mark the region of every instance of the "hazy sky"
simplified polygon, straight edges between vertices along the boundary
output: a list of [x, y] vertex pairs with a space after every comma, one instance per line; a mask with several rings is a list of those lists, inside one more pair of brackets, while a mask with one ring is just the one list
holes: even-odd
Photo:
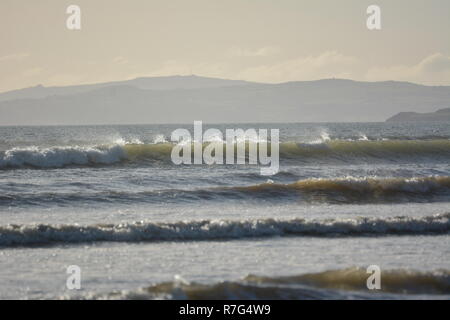
[[[370, 81], [387, 80], [402, 80], [435, 85], [450, 85], [450, 0], [390, 0], [386, 1], [346, 0], [311, 1], [293, 0], [114, 0], [0, 0], [0, 91], [38, 85], [65, 85], [127, 79], [142, 76], [189, 74], [264, 82], [278, 82], [336, 77]], [[371, 3], [381, 6], [382, 30], [370, 32], [366, 26], [366, 9]], [[72, 32], [66, 28], [66, 8], [73, 3], [81, 7], [82, 30]]]

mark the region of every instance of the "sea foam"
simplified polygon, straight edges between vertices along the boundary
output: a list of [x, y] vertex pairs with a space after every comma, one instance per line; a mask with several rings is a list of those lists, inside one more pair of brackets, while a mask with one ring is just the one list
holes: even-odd
[[332, 237], [341, 236], [374, 236], [448, 234], [450, 230], [450, 213], [415, 218], [402, 216], [385, 218], [372, 218], [362, 217], [351, 219], [308, 220], [302, 219], [280, 220], [274, 219], [238, 220], [213, 220], [185, 221], [169, 223], [163, 222], [140, 222], [116, 224], [80, 225], [48, 225], [42, 224], [32, 225], [8, 225], [0, 227], [0, 246], [25, 246], [56, 243], [111, 242], [198, 241], [219, 239], [228, 240], [250, 238], [296, 236]]
[[15, 148], [8, 150], [2, 155], [0, 155], [0, 168], [32, 167], [41, 168], [46, 168], [63, 167], [69, 165], [81, 165], [110, 164], [117, 163], [123, 160], [127, 157], [123, 147], [117, 145], [110, 147], [82, 147], [78, 146], [66, 147], [60, 147], [40, 148], [36, 147], [20, 148]]

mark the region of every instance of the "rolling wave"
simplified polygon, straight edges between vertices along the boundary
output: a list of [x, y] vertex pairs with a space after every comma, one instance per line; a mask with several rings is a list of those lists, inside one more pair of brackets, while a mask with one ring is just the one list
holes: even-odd
[[[282, 284], [299, 283], [328, 289], [351, 290], [367, 290], [366, 281], [369, 273], [364, 269], [355, 267], [346, 269], [325, 271], [320, 273], [305, 274], [294, 276], [279, 277], [275, 278], [250, 275], [245, 278], [245, 281], [262, 284], [268, 283], [273, 284]], [[382, 292], [418, 294], [420, 293], [437, 294], [450, 294], [450, 271], [446, 270], [425, 273], [409, 270], [381, 270], [382, 282]]]
[[167, 223], [161, 222], [142, 222], [114, 224], [101, 224], [88, 226], [76, 225], [47, 225], [43, 224], [31, 225], [8, 225], [0, 227], [0, 246], [6, 247], [13, 246], [31, 246], [43, 244], [62, 243], [111, 242], [134, 242], [227, 240], [250, 238], [296, 236], [332, 237], [341, 236], [376, 236], [446, 234], [450, 233], [450, 213], [416, 218], [402, 216], [387, 218], [370, 218], [364, 217], [349, 219], [310, 220], [300, 219], [285, 220], [269, 219], [247, 220], [208, 220]]
[[321, 178], [313, 178], [302, 180], [289, 184], [281, 184], [270, 182], [257, 185], [242, 187], [232, 187], [235, 189], [252, 193], [277, 194], [297, 192], [301, 195], [308, 196], [312, 196], [311, 200], [321, 200], [325, 201], [340, 200], [345, 202], [362, 201], [392, 201], [406, 199], [413, 200], [414, 197], [422, 196], [427, 197], [434, 195], [449, 195], [450, 191], [450, 177], [446, 176], [431, 176], [427, 177], [401, 178], [356, 177], [349, 177], [329, 179]]
[[342, 157], [346, 159], [357, 157], [372, 158], [391, 159], [395, 160], [398, 157], [412, 156], [416, 157], [427, 156], [450, 156], [450, 140], [442, 140], [381, 140], [377, 141], [369, 140], [360, 140], [356, 141], [352, 140], [330, 140], [318, 143], [298, 143], [290, 142], [282, 143], [280, 147], [280, 153], [286, 157], [311, 157], [315, 158], [330, 157]]
[[159, 283], [142, 289], [121, 291], [104, 294], [94, 294], [78, 297], [82, 299], [167, 299], [188, 300], [219, 299], [223, 300], [250, 299], [377, 299], [383, 298], [390, 299], [401, 299], [416, 298], [419, 294], [434, 295], [433, 298], [447, 298], [450, 293], [450, 273], [447, 269], [429, 272], [422, 272], [402, 269], [390, 270], [382, 270], [381, 276], [382, 280], [381, 290], [368, 291], [366, 284], [368, 276], [365, 269], [353, 267], [351, 268], [281, 277], [266, 277], [251, 275], [237, 281], [226, 281], [210, 284], [190, 283], [177, 276], [174, 281]]
[[[314, 143], [280, 142], [280, 159], [307, 161], [315, 161], [319, 159], [327, 161], [369, 161], [373, 160], [394, 161], [405, 159], [411, 161], [415, 159], [450, 159], [450, 140], [438, 139], [436, 140], [384, 140], [380, 141], [366, 140], [349, 141], [345, 140], [330, 140]], [[0, 152], [0, 169], [29, 167], [40, 168], [58, 168], [68, 166], [85, 166], [108, 165], [120, 163], [132, 163], [144, 160], [164, 160], [170, 162], [170, 156], [174, 143], [163, 142], [151, 144], [116, 144], [108, 146], [93, 146], [89, 147], [75, 146], [60, 146], [45, 148], [40, 148], [35, 146], [23, 148], [14, 148]]]
[[11, 168], [33, 167], [36, 168], [58, 168], [73, 165], [79, 166], [108, 165], [118, 163], [128, 158], [126, 152], [119, 144], [111, 147], [81, 147], [77, 146], [71, 147], [62, 147], [40, 148], [36, 147], [20, 148], [14, 148], [6, 151], [0, 154], [0, 168], [6, 169]]
[[160, 189], [145, 191], [95, 191], [77, 190], [69, 192], [24, 192], [18, 193], [4, 192], [0, 197], [0, 206], [41, 205], [65, 205], [76, 203], [88, 203], [93, 205], [104, 203], [134, 204], [139, 203], [168, 203], [195, 202], [207, 200], [223, 201], [230, 200], [261, 200], [266, 202], [289, 201], [312, 203], [333, 203], [337, 204], [368, 203], [385, 203], [420, 202], [424, 203], [450, 201], [450, 176], [429, 176], [427, 177], [397, 178], [363, 177], [347, 177], [330, 179], [320, 178], [311, 178], [288, 184], [275, 183], [271, 181], [261, 184], [245, 186], [217, 187], [186, 189]]

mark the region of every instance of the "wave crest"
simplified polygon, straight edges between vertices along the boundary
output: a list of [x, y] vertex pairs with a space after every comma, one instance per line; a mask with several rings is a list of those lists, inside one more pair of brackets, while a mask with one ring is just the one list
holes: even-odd
[[364, 217], [349, 219], [310, 220], [300, 219], [283, 220], [271, 219], [245, 220], [207, 220], [167, 223], [143, 222], [116, 224], [103, 224], [87, 226], [73, 225], [8, 225], [0, 227], [0, 246], [24, 246], [57, 243], [75, 243], [108, 241], [113, 242], [174, 241], [228, 240], [260, 237], [287, 236], [314, 236], [319, 237], [352, 236], [422, 235], [431, 234], [448, 234], [450, 230], [450, 213], [416, 218], [402, 216], [387, 218], [370, 218]]
[[[415, 160], [424, 158], [443, 159], [450, 159], [450, 140], [442, 139], [438, 140], [384, 140], [380, 141], [366, 140], [349, 141], [345, 140], [327, 140], [315, 143], [280, 142], [280, 158], [289, 160], [312, 161], [322, 160], [327, 161], [368, 161], [372, 160], [383, 161], [395, 161], [402, 159]], [[87, 147], [75, 146], [40, 148], [34, 146], [26, 148], [14, 148], [0, 153], [0, 168], [9, 168], [26, 167], [45, 168], [62, 167], [72, 165], [80, 165], [84, 166], [113, 164], [125, 161], [130, 162], [152, 159], [170, 161], [171, 150], [175, 145], [162, 139], [159, 143], [145, 144], [141, 142], [137, 143], [121, 143], [108, 146], [95, 146]], [[248, 144], [246, 144], [246, 152], [248, 152]], [[209, 144], [205, 142], [204, 147]]]
[[197, 300], [210, 299], [232, 300], [241, 299], [347, 299], [377, 299], [381, 298], [396, 299], [406, 299], [416, 297], [411, 295], [423, 294], [430, 295], [434, 298], [446, 298], [450, 293], [450, 272], [446, 270], [441, 270], [426, 272], [402, 269], [388, 270], [382, 270], [382, 290], [371, 291], [367, 290], [366, 283], [368, 275], [365, 269], [357, 267], [351, 268], [281, 277], [266, 277], [251, 275], [237, 281], [226, 281], [210, 284], [190, 283], [176, 276], [174, 281], [165, 282], [135, 290], [127, 290], [102, 294], [90, 294], [75, 298], [84, 299], [174, 299], [180, 300], [189, 299]]
[[271, 191], [296, 190], [306, 192], [339, 193], [346, 195], [353, 195], [359, 197], [365, 195], [376, 196], [389, 195], [393, 195], [401, 193], [407, 193], [426, 194], [437, 191], [450, 189], [450, 177], [446, 176], [430, 176], [428, 177], [398, 178], [359, 177], [347, 177], [330, 179], [320, 178], [313, 178], [302, 180], [289, 184], [265, 183], [257, 185], [245, 187], [236, 187], [236, 189], [257, 192]]
[[84, 190], [78, 190], [67, 192], [36, 192], [24, 193], [4, 192], [0, 197], [0, 206], [8, 206], [46, 204], [65, 204], [79, 202], [95, 204], [100, 200], [112, 203], [168, 203], [208, 201], [245, 200], [259, 200], [267, 202], [274, 202], [299, 201], [307, 203], [334, 203], [338, 204], [369, 203], [401, 203], [406, 201], [415, 203], [448, 202], [450, 195], [450, 176], [429, 176], [427, 177], [399, 178], [357, 177], [350, 177], [329, 179], [321, 178], [311, 178], [288, 184], [269, 182], [255, 185], [243, 186], [224, 186], [184, 189], [173, 188], [136, 191], [137, 190], [120, 191], [106, 190], [102, 191]]
[[37, 168], [57, 168], [72, 165], [86, 166], [91, 165], [104, 165], [118, 163], [128, 158], [122, 146], [116, 145], [111, 147], [81, 147], [77, 146], [71, 147], [62, 147], [40, 148], [36, 147], [22, 148], [15, 148], [5, 151], [0, 157], [0, 168], [34, 167]]
[[446, 139], [438, 139], [436, 140], [381, 140], [377, 141], [369, 140], [330, 140], [319, 143], [300, 143], [290, 142], [282, 143], [280, 147], [280, 153], [286, 156], [307, 157], [330, 157], [332, 156], [345, 158], [345, 159], [357, 157], [389, 159], [394, 159], [398, 157], [411, 156], [417, 157], [424, 156], [450, 156], [450, 140]]
[[[252, 275], [247, 276], [245, 280], [249, 282], [263, 284], [287, 284], [298, 283], [327, 289], [350, 290], [367, 290], [366, 283], [368, 275], [365, 269], [355, 267], [338, 270], [331, 270], [318, 273], [304, 274], [295, 276], [277, 277], [263, 277]], [[423, 272], [419, 272], [411, 270], [382, 270], [381, 274], [382, 280], [382, 292], [418, 294], [418, 293], [439, 294], [450, 294], [450, 271]]]

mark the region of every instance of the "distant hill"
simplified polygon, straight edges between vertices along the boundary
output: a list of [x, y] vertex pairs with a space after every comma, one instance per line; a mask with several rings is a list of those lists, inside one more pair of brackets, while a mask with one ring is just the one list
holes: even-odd
[[0, 93], [0, 101], [20, 99], [38, 99], [56, 95], [65, 95], [82, 93], [106, 87], [131, 86], [142, 89], [157, 90], [191, 89], [202, 88], [209, 88], [242, 85], [248, 84], [249, 82], [237, 80], [229, 80], [196, 76], [193, 75], [189, 76], [176, 76], [154, 77], [143, 77], [130, 80], [118, 81], [102, 83], [59, 87], [58, 86], [46, 87], [39, 85], [32, 87]]
[[132, 80], [79, 86], [57, 87], [35, 87], [0, 94], [0, 125], [111, 124], [176, 123], [191, 123], [195, 120], [214, 123], [271, 122], [358, 122], [383, 121], [394, 113], [404, 110], [415, 112], [431, 112], [439, 108], [448, 107], [450, 99], [450, 86], [431, 87], [404, 82], [361, 82], [339, 79], [330, 79], [269, 84], [258, 83], [191, 76], [174, 76], [172, 77], [140, 78]]
[[406, 112], [401, 112], [387, 119], [386, 122], [428, 122], [432, 121], [437, 122], [435, 121], [442, 122], [450, 122], [450, 108], [444, 108], [446, 109], [441, 109], [434, 112], [428, 113]]

